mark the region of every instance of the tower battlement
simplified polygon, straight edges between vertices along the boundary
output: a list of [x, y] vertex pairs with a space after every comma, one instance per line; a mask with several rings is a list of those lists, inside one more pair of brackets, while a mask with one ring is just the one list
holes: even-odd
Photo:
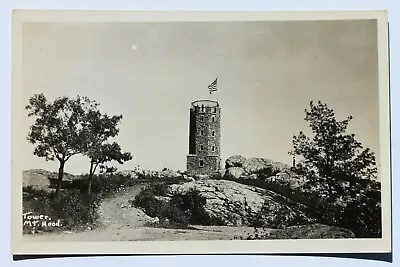
[[189, 174], [196, 175], [208, 175], [212, 174], [220, 169], [220, 145], [221, 131], [220, 127], [221, 109], [217, 101], [207, 100], [198, 100], [191, 103], [190, 113], [189, 134], [189, 154], [187, 157], [187, 170]]
[[210, 100], [198, 100], [191, 103], [192, 108], [200, 107], [200, 108], [204, 106], [205, 107], [218, 107], [219, 105], [220, 104], [216, 101]]

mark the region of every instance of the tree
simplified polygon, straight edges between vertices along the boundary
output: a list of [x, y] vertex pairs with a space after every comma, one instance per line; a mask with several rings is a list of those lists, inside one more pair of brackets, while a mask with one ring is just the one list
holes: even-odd
[[64, 96], [56, 98], [53, 103], [47, 101], [46, 97], [42, 94], [35, 94], [29, 100], [29, 104], [25, 107], [29, 112], [27, 117], [37, 117], [34, 123], [30, 128], [27, 139], [30, 143], [35, 144], [34, 155], [45, 158], [46, 161], [50, 161], [59, 160], [59, 166], [56, 190], [56, 198], [59, 198], [64, 171], [65, 163], [74, 155], [84, 152], [86, 148], [87, 133], [87, 115], [90, 110], [95, 110], [98, 104], [85, 97], [78, 96], [73, 99]]
[[297, 136], [293, 136], [293, 149], [289, 154], [302, 157], [295, 168], [307, 176], [310, 180], [309, 185], [319, 192], [320, 196], [325, 197], [331, 206], [339, 198], [354, 198], [361, 187], [364, 187], [363, 182], [376, 179], [377, 172], [374, 153], [368, 148], [363, 148], [362, 144], [355, 139], [355, 135], [346, 133], [349, 122], [353, 119], [351, 115], [342, 121], [336, 120], [334, 111], [325, 104], [319, 101], [316, 105], [312, 100], [310, 103], [310, 110], [305, 110], [306, 115], [304, 120], [308, 122], [313, 134], [311, 138], [301, 131]]
[[102, 166], [105, 162], [116, 161], [120, 164], [122, 164], [126, 161], [128, 161], [132, 159], [131, 153], [127, 152], [122, 153], [121, 150], [120, 145], [114, 142], [111, 144], [107, 143], [101, 144], [92, 148], [88, 153], [90, 160], [90, 167], [88, 183], [88, 194], [90, 195], [91, 193], [93, 176], [98, 166]]
[[119, 115], [110, 116], [106, 114], [102, 114], [99, 110], [92, 110], [87, 113], [88, 130], [86, 148], [84, 154], [90, 158], [90, 165], [88, 183], [88, 194], [91, 194], [93, 176], [98, 166], [103, 166], [106, 162], [116, 161], [121, 164], [132, 159], [130, 152], [121, 152], [121, 146], [115, 142], [111, 144], [107, 143], [107, 139], [117, 136], [119, 132], [119, 128], [117, 126], [123, 116]]

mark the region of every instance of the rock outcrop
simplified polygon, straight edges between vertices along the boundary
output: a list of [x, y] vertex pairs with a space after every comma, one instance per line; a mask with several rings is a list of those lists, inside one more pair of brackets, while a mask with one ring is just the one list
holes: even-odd
[[[56, 172], [51, 172], [46, 170], [40, 169], [30, 169], [32, 170], [27, 170], [23, 171], [23, 187], [27, 187], [29, 186], [33, 188], [45, 190], [51, 190], [50, 188], [55, 184], [58, 178], [58, 173]], [[73, 182], [72, 181], [81, 179], [80, 175], [75, 175], [67, 173], [64, 173], [63, 178], [63, 182], [64, 184], [69, 183]]]
[[304, 177], [298, 175], [291, 170], [290, 166], [284, 163], [278, 162], [263, 158], [250, 158], [246, 159], [245, 157], [238, 155], [234, 156], [230, 157], [226, 160], [226, 170], [224, 176], [228, 178], [239, 179], [247, 179], [254, 180], [261, 179], [268, 182], [275, 182], [284, 183], [289, 185], [293, 187], [298, 187], [305, 183]]
[[226, 160], [225, 164], [227, 171], [231, 168], [239, 168], [243, 169], [244, 173], [251, 174], [257, 173], [259, 171], [264, 171], [272, 173], [270, 174], [275, 174], [283, 171], [290, 170], [290, 166], [284, 163], [278, 162], [263, 158], [250, 158], [246, 159], [246, 158], [240, 155], [237, 155], [230, 157]]
[[226, 169], [225, 174], [226, 176], [238, 179], [239, 178], [248, 176], [247, 175], [247, 174], [243, 168], [239, 167], [231, 167]]
[[193, 190], [197, 191], [199, 195], [206, 200], [204, 209], [210, 218], [219, 220], [222, 225], [258, 225], [273, 228], [280, 228], [285, 226], [302, 224], [314, 221], [305, 215], [303, 211], [304, 207], [276, 193], [256, 187], [225, 180], [202, 180], [187, 183], [170, 185], [168, 191], [168, 196], [184, 195]]
[[290, 170], [290, 166], [286, 164], [280, 162], [276, 162], [268, 159], [262, 158], [249, 158], [248, 160], [247, 158], [241, 167], [248, 173], [251, 174], [258, 172], [256, 171], [264, 170], [268, 171], [272, 173], [277, 173], [281, 172], [285, 170]]
[[226, 168], [235, 167], [242, 167], [244, 162], [246, 161], [246, 158], [240, 155], [234, 155], [236, 156], [232, 156], [227, 159], [225, 165]]

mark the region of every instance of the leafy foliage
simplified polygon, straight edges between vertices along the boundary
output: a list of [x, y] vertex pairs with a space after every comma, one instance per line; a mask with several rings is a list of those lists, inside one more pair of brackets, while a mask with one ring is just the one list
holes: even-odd
[[74, 100], [64, 96], [56, 98], [52, 103], [47, 101], [46, 97], [42, 94], [35, 94], [29, 100], [29, 104], [25, 107], [28, 112], [28, 117], [35, 117], [36, 119], [34, 123], [31, 127], [27, 138], [29, 142], [35, 145], [34, 154], [48, 161], [58, 160], [60, 164], [56, 193], [57, 198], [60, 193], [64, 170], [65, 163], [74, 155], [84, 152], [87, 147], [87, 141], [88, 133], [86, 117], [89, 112], [96, 109], [99, 104], [86, 97], [77, 96]]
[[342, 121], [336, 120], [334, 111], [320, 101], [316, 104], [310, 101], [310, 110], [305, 109], [305, 118], [314, 134], [311, 138], [302, 132], [293, 137], [293, 149], [289, 154], [302, 159], [295, 166], [296, 172], [306, 176], [309, 181], [300, 189], [304, 195], [308, 195], [308, 202], [314, 209], [314, 217], [322, 222], [352, 229], [358, 237], [381, 237], [381, 213], [380, 204], [381, 198], [380, 183], [376, 181], [377, 170], [374, 153], [368, 148], [363, 148], [362, 144], [355, 139], [355, 135], [346, 133], [349, 122], [353, 119], [351, 115]]
[[89, 150], [88, 155], [91, 160], [90, 165], [89, 178], [88, 193], [91, 194], [91, 188], [93, 176], [95, 172], [98, 165], [101, 164], [100, 166], [104, 168], [104, 163], [112, 161], [116, 161], [121, 164], [132, 159], [131, 153], [127, 152], [121, 152], [120, 145], [115, 142], [111, 144], [106, 143], [95, 145]]
[[154, 217], [158, 217], [161, 221], [170, 220], [178, 224], [179, 225], [186, 226], [189, 224], [188, 217], [184, 212], [168, 202], [163, 201], [158, 198], [158, 196], [166, 194], [167, 190], [167, 184], [158, 184], [149, 187], [141, 191], [135, 198], [132, 202], [134, 206], [142, 208], [147, 215]]
[[141, 208], [150, 216], [159, 218], [162, 224], [167, 220], [184, 228], [186, 228], [189, 224], [210, 225], [220, 224], [219, 219], [210, 218], [203, 208], [206, 203], [206, 199], [199, 195], [198, 191], [192, 190], [184, 194], [178, 194], [171, 197], [167, 201], [160, 198], [168, 194], [168, 188], [167, 184], [158, 184], [147, 188], [137, 195], [132, 202], [133, 205]]
[[28, 140], [33, 144], [37, 145], [34, 151], [34, 154], [47, 160], [53, 160], [66, 161], [72, 156], [83, 151], [87, 133], [86, 128], [85, 115], [89, 109], [97, 107], [97, 103], [89, 100], [88, 98], [79, 96], [75, 99], [70, 99], [67, 97], [58, 97], [53, 103], [49, 103], [43, 94], [36, 94], [30, 98], [29, 103], [26, 107], [29, 117], [36, 117], [35, 123], [31, 127], [30, 131], [28, 135]]
[[307, 136], [302, 132], [293, 137], [293, 150], [289, 153], [294, 156], [301, 156], [301, 160], [295, 167], [305, 175], [310, 178], [310, 187], [318, 187], [321, 196], [326, 195], [332, 203], [337, 197], [343, 195], [343, 184], [350, 183], [351, 185], [359, 179], [375, 179], [377, 171], [374, 153], [368, 148], [364, 149], [361, 143], [355, 139], [355, 135], [345, 133], [349, 122], [353, 119], [351, 115], [342, 121], [337, 121], [335, 117], [334, 111], [325, 104], [319, 101], [316, 105], [311, 100], [310, 105], [310, 110], [305, 110], [306, 115], [305, 118], [314, 134], [312, 138]]
[[35, 94], [30, 98], [29, 103], [26, 107], [29, 117], [36, 117], [35, 123], [31, 127], [28, 138], [31, 143], [36, 145], [34, 154], [47, 160], [53, 160], [57, 159], [60, 163], [59, 172], [57, 183], [56, 195], [58, 197], [61, 189], [65, 164], [72, 155], [81, 154], [87, 155], [90, 159], [89, 184], [88, 191], [90, 195], [93, 174], [95, 173], [97, 166], [114, 160], [121, 164], [133, 158], [129, 152], [121, 152], [120, 145], [114, 142], [110, 144], [107, 140], [118, 135], [119, 131], [117, 125], [123, 117], [119, 115], [110, 116], [106, 114], [102, 114], [98, 109], [99, 103], [93, 101], [86, 97], [77, 96], [76, 98], [60, 97], [55, 99], [52, 103], [47, 101], [46, 97], [42, 94]]
[[121, 164], [132, 159], [131, 153], [127, 152], [123, 153], [121, 150], [120, 145], [115, 142], [111, 143], [107, 143], [108, 139], [117, 136], [119, 132], [118, 124], [123, 117], [122, 115], [118, 115], [110, 116], [106, 114], [102, 114], [99, 110], [90, 110], [86, 116], [87, 125], [86, 148], [84, 152], [90, 159], [91, 164], [90, 167], [89, 177], [92, 177], [95, 172], [97, 167], [101, 164], [112, 161], [116, 161]]

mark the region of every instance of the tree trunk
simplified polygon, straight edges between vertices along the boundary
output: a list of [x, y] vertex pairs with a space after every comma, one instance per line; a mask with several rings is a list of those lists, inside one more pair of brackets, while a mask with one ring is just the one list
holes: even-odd
[[93, 167], [93, 162], [91, 162], [90, 167], [88, 182], [88, 195], [91, 195], [92, 184], [93, 172], [94, 174]]
[[89, 176], [88, 189], [88, 195], [91, 195], [92, 181], [92, 176]]
[[56, 198], [57, 200], [60, 196], [61, 189], [62, 185], [63, 176], [64, 172], [65, 161], [61, 159], [58, 173], [58, 177], [56, 191]]

